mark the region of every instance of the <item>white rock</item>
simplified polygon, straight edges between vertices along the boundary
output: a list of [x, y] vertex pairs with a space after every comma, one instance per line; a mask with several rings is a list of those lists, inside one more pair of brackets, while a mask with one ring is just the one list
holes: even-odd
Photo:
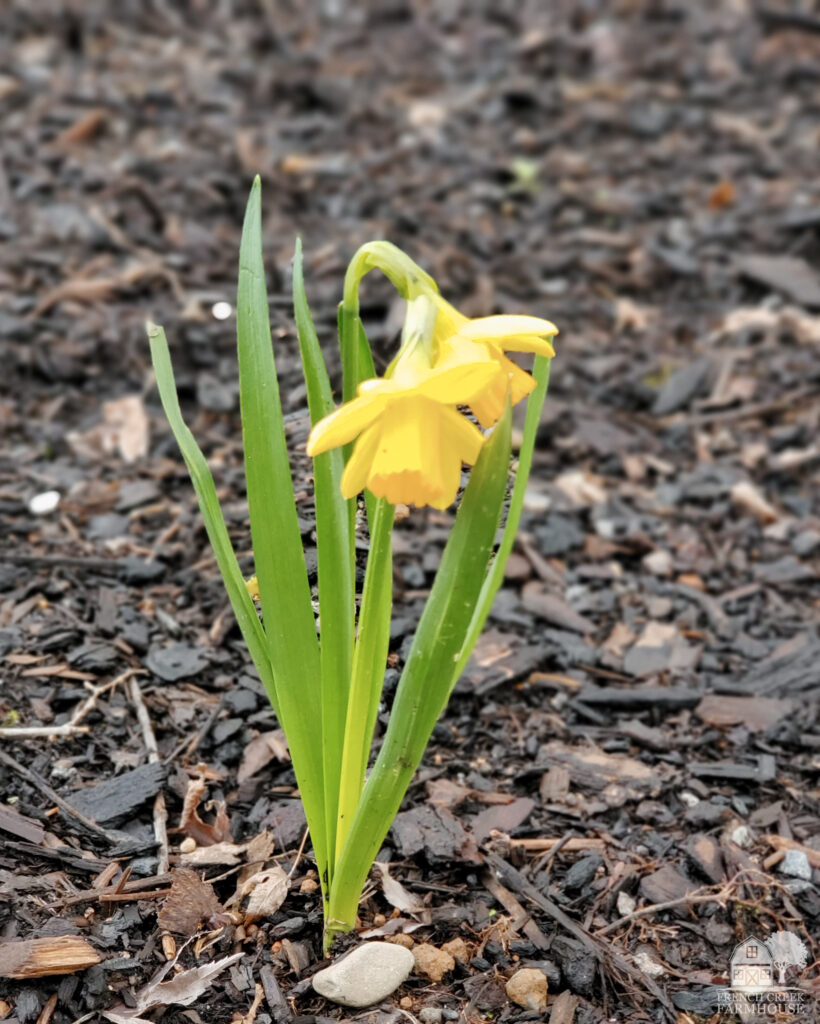
[[51, 513], [58, 507], [61, 496], [59, 492], [55, 490], [51, 490], [34, 495], [30, 500], [28, 504], [28, 508], [31, 513], [35, 515], [45, 515]]
[[645, 569], [654, 575], [663, 577], [671, 575], [673, 567], [671, 554], [666, 549], [657, 549], [643, 556], [642, 563]]
[[696, 795], [684, 789], [680, 794], [681, 801], [689, 808], [696, 806], [700, 801]]
[[530, 487], [525, 488], [524, 505], [524, 509], [531, 512], [546, 512], [550, 509], [552, 502], [549, 495], [543, 493], [535, 490]]
[[313, 988], [320, 995], [340, 1005], [355, 1008], [363, 1008], [379, 1002], [391, 994], [407, 979], [414, 966], [413, 954], [402, 946], [390, 943], [368, 942], [360, 946], [332, 965], [318, 972], [312, 979]]
[[730, 838], [733, 843], [744, 849], [752, 848], [753, 843], [753, 839], [749, 829], [746, 825], [741, 824], [732, 831]]
[[792, 849], [788, 849], [780, 865], [780, 870], [782, 874], [790, 877], [810, 881], [812, 878], [812, 867], [806, 854], [802, 850]]
[[636, 908], [636, 900], [625, 891], [618, 892], [617, 903], [617, 907], [618, 913], [622, 916], [626, 916], [633, 913]]

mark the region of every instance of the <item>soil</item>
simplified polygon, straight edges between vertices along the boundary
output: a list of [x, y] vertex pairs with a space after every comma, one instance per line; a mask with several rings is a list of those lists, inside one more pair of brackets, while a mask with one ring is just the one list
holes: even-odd
[[[420, 0], [308, 5], [196, 0], [83, 4], [9, 3], [0, 37], [0, 342], [3, 354], [0, 600], [0, 1020], [23, 1024], [123, 1018], [144, 1008], [146, 985], [178, 953], [177, 972], [228, 961], [162, 1012], [162, 1020], [281, 1022], [349, 1016], [311, 991], [310, 976], [324, 965], [316, 878], [286, 750], [231, 615], [185, 471], [157, 401], [143, 326], [146, 318], [166, 325], [186, 418], [210, 459], [243, 568], [252, 567], [242, 475], [232, 314], [217, 320], [214, 304], [233, 303], [241, 216], [252, 176], [261, 172], [271, 313], [309, 563], [314, 554], [305, 403], [290, 308], [290, 261], [296, 236], [303, 238], [307, 292], [335, 379], [334, 319], [345, 265], [360, 243], [383, 236], [408, 249], [467, 315], [522, 311], [551, 319], [561, 328], [521, 535], [489, 626], [433, 738], [361, 904], [362, 931], [426, 947], [416, 974], [366, 1021], [502, 1019], [544, 1019], [507, 998], [505, 982], [523, 966], [546, 972], [552, 1023], [714, 1017], [737, 943], [792, 930], [808, 948], [789, 982], [810, 1000], [818, 994], [820, 843], [818, 630], [820, 345], [820, 189], [817, 182], [820, 22], [814, 6], [662, 0], [430, 3]], [[451, 515], [411, 511], [396, 531], [396, 595], [382, 729], [410, 638], [442, 549]], [[10, 943], [35, 938], [92, 958], [83, 971], [11, 980]], [[381, 369], [394, 346], [402, 311], [388, 284], [372, 275], [363, 285], [363, 314]], [[241, 886], [267, 864], [269, 902], [254, 914]], [[170, 864], [154, 838], [163, 810], [169, 818]]]

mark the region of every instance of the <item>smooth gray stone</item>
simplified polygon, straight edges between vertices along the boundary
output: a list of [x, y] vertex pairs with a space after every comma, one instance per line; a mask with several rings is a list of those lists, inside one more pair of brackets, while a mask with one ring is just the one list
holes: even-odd
[[317, 973], [312, 980], [314, 990], [320, 995], [340, 1005], [355, 1008], [362, 1008], [376, 1004], [394, 992], [408, 977], [414, 966], [414, 957], [410, 951], [401, 946], [390, 943], [369, 942], [357, 948], [337, 962]]

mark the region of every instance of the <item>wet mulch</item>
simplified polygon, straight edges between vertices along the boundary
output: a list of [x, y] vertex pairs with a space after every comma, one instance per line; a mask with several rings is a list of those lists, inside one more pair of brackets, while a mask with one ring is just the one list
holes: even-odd
[[[209, 454], [243, 567], [252, 564], [242, 487], [232, 326], [211, 311], [233, 297], [240, 218], [251, 174], [262, 171], [271, 304], [309, 563], [314, 556], [303, 390], [289, 311], [289, 261], [297, 232], [305, 243], [307, 288], [329, 352], [343, 267], [358, 243], [382, 236], [408, 247], [469, 315], [521, 310], [552, 318], [562, 329], [521, 535], [491, 621], [444, 717], [388, 840], [361, 908], [362, 931], [425, 949], [412, 979], [367, 1021], [544, 1018], [509, 1001], [504, 983], [521, 966], [547, 974], [552, 1022], [712, 1017], [737, 942], [784, 928], [799, 934], [816, 960], [820, 918], [818, 518], [820, 387], [820, 197], [816, 175], [820, 25], [805, 5], [576, 3], [405, 3], [290, 5], [227, 3], [79, 5], [9, 4], [0, 41], [0, 337], [3, 349], [0, 601], [0, 1019], [28, 1024], [134, 1016], [168, 1004], [165, 1019], [258, 1022], [346, 1016], [311, 992], [310, 976], [322, 964], [318, 888], [285, 745], [234, 625], [181, 462], [152, 390], [143, 320], [167, 325], [189, 423]], [[412, 512], [396, 534], [396, 596], [384, 715], [447, 533], [449, 515]], [[382, 366], [395, 339], [401, 308], [383, 281], [366, 282], [362, 308]], [[175, 1003], [156, 975], [178, 953]], [[811, 969], [791, 978], [810, 997], [819, 984]]]

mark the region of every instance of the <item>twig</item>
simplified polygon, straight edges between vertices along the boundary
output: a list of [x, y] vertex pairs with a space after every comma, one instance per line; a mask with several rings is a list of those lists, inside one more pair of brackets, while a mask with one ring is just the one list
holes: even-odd
[[[763, 416], [786, 409], [790, 409], [795, 405], [815, 396], [818, 390], [816, 385], [807, 385], [795, 389], [781, 396], [780, 398], [758, 403], [743, 405], [735, 408], [708, 413], [696, 413], [684, 418], [685, 422], [692, 426], [700, 426], [715, 423], [723, 423], [730, 422]], [[677, 422], [678, 418], [676, 414], [666, 418], [661, 422], [668, 423]]]
[[308, 836], [310, 830], [306, 829], [304, 833], [293, 864], [288, 874], [288, 878], [291, 878], [295, 872], [297, 867], [301, 860]]
[[[138, 680], [133, 677], [129, 683], [130, 694], [135, 706], [137, 716], [141, 729], [144, 743], [147, 750], [150, 763], [160, 763], [161, 760], [156, 739]], [[163, 791], [156, 793], [153, 810], [154, 835], [158, 845], [158, 860], [157, 873], [162, 874], [168, 871], [169, 863], [169, 844], [167, 830], [168, 815]]]
[[54, 555], [20, 554], [9, 554], [4, 556], [4, 560], [10, 564], [28, 566], [35, 568], [68, 568], [82, 571], [120, 573], [123, 569], [123, 562], [118, 559], [108, 559], [96, 557], [86, 557]]
[[37, 774], [19, 763], [0, 746], [0, 760], [59, 806], [64, 813], [75, 820], [78, 826], [85, 832], [112, 845], [119, 845], [121, 837], [113, 836], [94, 821], [88, 818], [72, 806]]
[[[124, 896], [131, 895], [139, 900], [143, 891], [151, 891], [150, 887], [172, 882], [172, 876], [170, 872], [155, 875], [140, 879], [129, 880], [122, 886], [122, 879], [116, 884], [107, 886], [103, 889], [93, 888], [75, 892], [45, 905], [44, 909], [51, 910], [70, 906], [84, 902], [91, 902], [99, 900], [103, 897]], [[161, 892], [166, 895], [171, 889], [165, 889]]]
[[491, 871], [487, 871], [483, 880], [485, 886], [491, 894], [504, 908], [511, 916], [512, 920], [511, 925], [516, 932], [523, 930], [527, 938], [539, 949], [549, 949], [549, 942], [539, 927], [533, 920], [531, 914], [524, 909], [511, 891], [501, 884]]
[[711, 887], [719, 891], [695, 891], [678, 898], [638, 909], [618, 919], [606, 926], [591, 933], [597, 937], [603, 937], [616, 931], [621, 927], [634, 921], [660, 912], [678, 907], [711, 902], [719, 903], [730, 895], [736, 886], [731, 882], [725, 887]]
[[127, 681], [137, 674], [144, 674], [144, 670], [131, 668], [102, 686], [97, 687], [90, 683], [85, 684], [91, 691], [90, 696], [77, 707], [69, 721], [58, 726], [26, 727], [0, 727], [0, 737], [9, 739], [65, 737], [88, 732], [91, 728], [79, 724], [95, 706], [101, 696], [118, 685]]
[[251, 1005], [246, 1015], [239, 1020], [238, 1024], [254, 1024], [260, 1006], [264, 997], [264, 992], [263, 985], [257, 981], [255, 988], [255, 995]]

